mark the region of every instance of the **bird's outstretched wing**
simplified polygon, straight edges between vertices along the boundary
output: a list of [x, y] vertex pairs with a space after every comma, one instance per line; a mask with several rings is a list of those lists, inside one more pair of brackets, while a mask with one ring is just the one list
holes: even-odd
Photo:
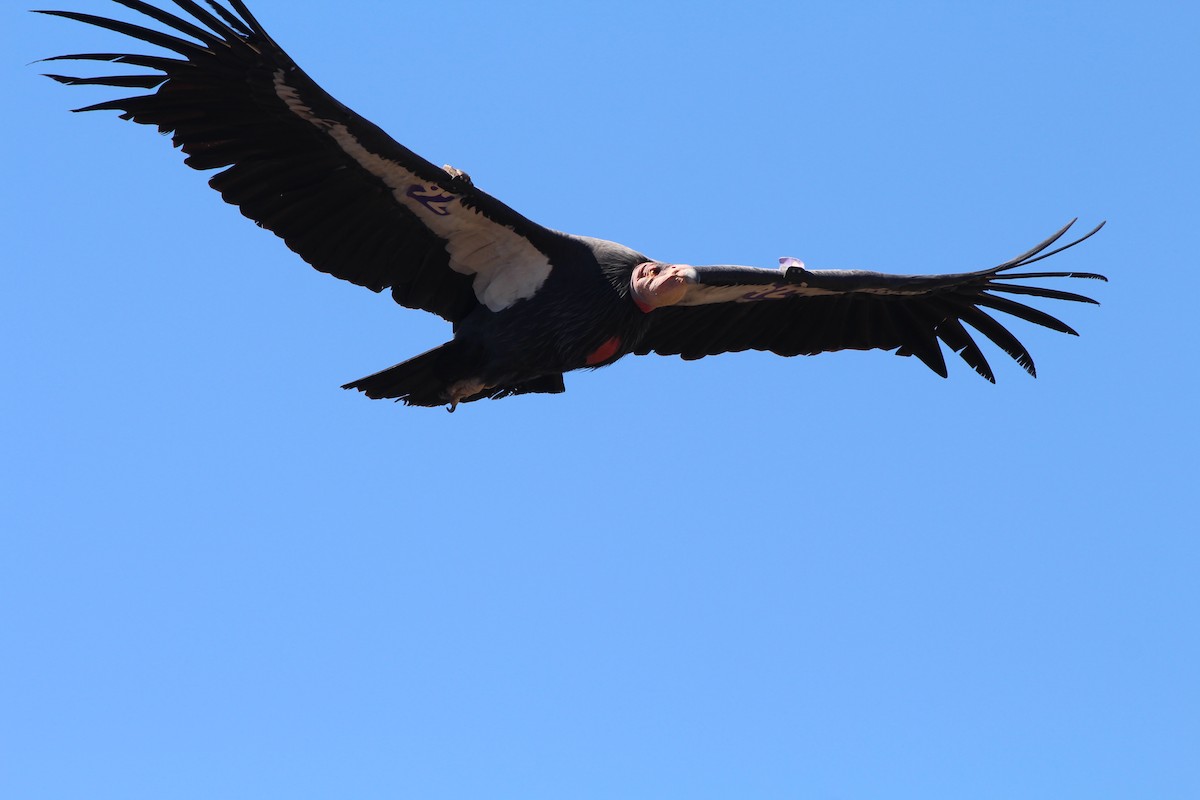
[[1076, 240], [1050, 251], [1075, 222], [1024, 254], [992, 268], [968, 273], [920, 276], [891, 275], [864, 271], [811, 271], [784, 263], [780, 271], [742, 267], [696, 267], [695, 281], [679, 304], [652, 311], [645, 336], [635, 351], [696, 359], [709, 355], [753, 349], [791, 356], [849, 349], [894, 350], [897, 355], [917, 357], [943, 378], [948, 374], [939, 339], [990, 382], [995, 380], [991, 367], [964, 324], [970, 326], [1001, 348], [1031, 375], [1036, 375], [1032, 357], [1014, 335], [984, 309], [999, 311], [1060, 332], [1076, 335], [1074, 330], [1056, 318], [1004, 295], [1020, 295], [1087, 303], [1097, 302], [1083, 295], [1011, 281], [1040, 278], [1078, 278], [1106, 280], [1102, 275], [1079, 272], [1012, 272], [1078, 244], [1097, 232], [1103, 224]]
[[83, 77], [48, 75], [63, 84], [157, 89], [152, 93], [100, 103], [76, 110], [118, 110], [123, 118], [157, 127], [188, 155], [185, 163], [197, 169], [223, 169], [209, 183], [245, 215], [283, 238], [288, 246], [317, 269], [379, 292], [389, 287], [397, 302], [457, 321], [480, 303], [496, 311], [534, 294], [549, 274], [552, 265], [537, 243], [554, 235], [474, 187], [464, 173], [434, 166], [328, 95], [275, 43], [240, 0], [227, 0], [229, 8], [210, 0], [205, 7], [191, 0], [172, 0], [186, 14], [178, 16], [139, 0], [114, 0], [170, 29], [171, 33], [93, 15], [64, 11], [39, 11], [112, 30], [173, 52], [177, 57], [91, 52], [48, 59], [111, 62], [151, 70], [148, 74]]

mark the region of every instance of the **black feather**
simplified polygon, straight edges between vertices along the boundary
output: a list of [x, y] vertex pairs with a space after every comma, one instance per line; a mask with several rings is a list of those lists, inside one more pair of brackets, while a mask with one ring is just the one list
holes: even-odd
[[[882, 349], [917, 358], [942, 378], [948, 374], [942, 343], [992, 383], [996, 376], [971, 331], [982, 335], [1035, 376], [1034, 360], [1014, 334], [984, 309], [996, 311], [1061, 332], [1075, 334], [1064, 322], [1009, 295], [1094, 304], [1083, 294], [1012, 281], [1072, 278], [1106, 280], [1095, 272], [1016, 272], [1093, 237], [1105, 224], [1063, 244], [1076, 219], [1029, 250], [991, 269], [942, 275], [899, 276], [863, 271], [758, 270], [734, 267], [705, 268], [714, 279], [686, 304], [641, 313], [630, 300], [630, 275], [647, 257], [614, 243], [567, 236], [538, 226], [466, 181], [426, 161], [329, 96], [273, 41], [242, 0], [172, 0], [182, 16], [141, 0], [114, 0], [174, 32], [166, 32], [90, 14], [64, 11], [38, 11], [119, 33], [180, 56], [88, 53], [45, 59], [104, 62], [152, 70], [153, 74], [48, 77], [66, 86], [95, 85], [147, 90], [147, 94], [95, 103], [77, 111], [118, 110], [122, 118], [168, 133], [191, 168], [218, 171], [208, 183], [246, 216], [273, 232], [314, 268], [378, 292], [388, 288], [398, 304], [439, 314], [454, 324], [455, 340], [428, 353], [348, 385], [374, 396], [397, 398], [416, 405], [437, 405], [534, 392], [562, 392], [562, 372], [609, 363], [627, 352], [674, 354], [689, 359], [754, 348], [788, 356], [849, 349]], [[515, 270], [534, 287], [485, 306], [474, 291], [506, 270]], [[505, 249], [505, 261], [472, 258], [514, 243], [520, 257]], [[438, 221], [447, 203], [460, 215], [451, 226]]]

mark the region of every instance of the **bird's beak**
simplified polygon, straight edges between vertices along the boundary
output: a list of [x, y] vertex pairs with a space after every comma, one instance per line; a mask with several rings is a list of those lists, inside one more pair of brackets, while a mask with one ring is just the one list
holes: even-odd
[[676, 304], [682, 300], [689, 286], [694, 285], [698, 279], [698, 274], [694, 267], [688, 265], [666, 264], [654, 262], [647, 262], [636, 267], [631, 278], [631, 288], [634, 301], [645, 313], [657, 308]]
[[684, 287], [695, 284], [698, 279], [698, 274], [694, 267], [687, 265], [665, 265], [660, 273], [651, 279], [651, 284], [654, 289], [668, 291], [676, 287]]

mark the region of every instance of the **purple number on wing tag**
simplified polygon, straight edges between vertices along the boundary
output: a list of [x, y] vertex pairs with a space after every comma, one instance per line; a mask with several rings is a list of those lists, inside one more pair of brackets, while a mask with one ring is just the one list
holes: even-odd
[[406, 192], [407, 196], [419, 203], [433, 213], [439, 216], [447, 216], [450, 212], [447, 206], [456, 199], [455, 195], [443, 191], [437, 186], [411, 185]]

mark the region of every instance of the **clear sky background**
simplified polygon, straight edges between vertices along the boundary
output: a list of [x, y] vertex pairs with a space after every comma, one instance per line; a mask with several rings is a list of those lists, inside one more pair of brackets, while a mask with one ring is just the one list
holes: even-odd
[[[449, 162], [527, 216], [556, 228], [618, 240], [663, 260], [772, 266], [786, 254], [818, 267], [937, 273], [990, 266], [1028, 248], [1072, 217], [1110, 227], [1052, 264], [1109, 274], [1112, 283], [1065, 286], [1095, 294], [1102, 307], [1053, 304], [1081, 339], [1012, 323], [1038, 361], [1037, 381], [990, 347], [996, 387], [955, 359], [944, 381], [913, 359], [858, 352], [795, 360], [745, 353], [691, 363], [651, 356], [568, 378], [568, 393], [471, 404], [454, 414], [367, 400], [337, 387], [446, 340], [445, 323], [314, 271], [227, 205], [150, 129], [67, 110], [120, 92], [65, 88], [38, 77], [38, 56], [130, 48], [118, 35], [9, 8], [0, 25], [4, 103], [1, 524], [0, 797], [44, 800], [302, 798], [1200, 798], [1200, 525], [1197, 521], [1196, 337], [1200, 11], [1187, 2], [700, 2], [508, 3], [252, 0], [260, 20], [326, 89], [435, 163]], [[111, 2], [72, 0], [66, 8], [132, 17]]]

